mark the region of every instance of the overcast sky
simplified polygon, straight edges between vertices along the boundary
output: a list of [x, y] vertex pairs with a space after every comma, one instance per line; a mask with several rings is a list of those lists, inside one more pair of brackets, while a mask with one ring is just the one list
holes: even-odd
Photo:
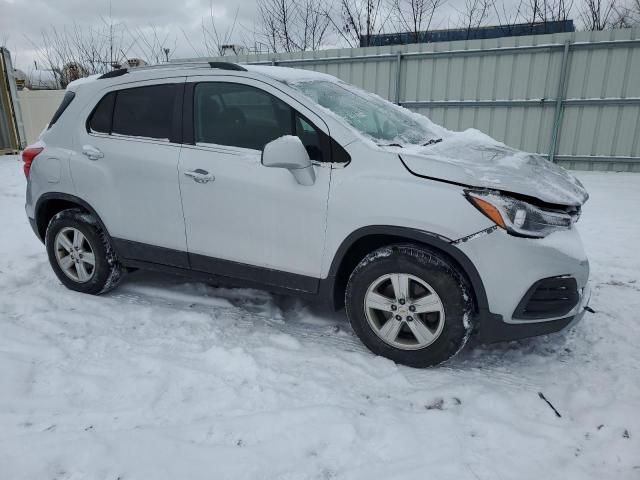
[[[209, 0], [5, 0], [0, 0], [0, 45], [6, 44], [13, 54], [17, 67], [27, 71], [33, 68], [33, 62], [37, 57], [35, 48], [42, 45], [42, 30], [54, 27], [58, 29], [69, 28], [74, 24], [84, 27], [98, 24], [111, 13], [113, 20], [123, 28], [134, 30], [138, 28], [149, 30], [151, 25], [163, 34], [168, 34], [168, 46], [174, 50], [172, 58], [196, 56], [194, 49], [203, 51], [203, 44], [201, 28], [202, 19], [210, 17], [211, 6], [218, 31], [223, 33], [231, 29], [237, 12], [237, 21], [231, 41], [236, 44], [252, 38], [257, 17], [256, 0], [213, 0], [212, 5]], [[461, 10], [465, 0], [448, 0], [440, 9], [432, 28], [446, 28], [459, 25], [456, 10]], [[342, 46], [339, 38], [335, 35], [328, 39], [328, 46]], [[516, 5], [519, 0], [503, 0], [508, 4]]]
[[[110, 2], [106, 0], [0, 0], [0, 44], [6, 43], [14, 55], [19, 68], [30, 68], [35, 57], [35, 45], [40, 46], [42, 42], [41, 30], [53, 27], [60, 29], [71, 26], [75, 23], [81, 26], [85, 26], [101, 23], [101, 17], [109, 17], [111, 5], [111, 15], [116, 23], [125, 24], [130, 29], [147, 28], [152, 25], [162, 32], [170, 34], [170, 47], [177, 46], [176, 56], [193, 56], [193, 50], [184, 38], [183, 31], [187, 34], [196, 47], [202, 42], [200, 29], [202, 17], [209, 17], [210, 0], [114, 0]], [[224, 30], [231, 26], [237, 8], [238, 14], [238, 22], [236, 40], [240, 40], [243, 29], [240, 24], [252, 29], [255, 12], [255, 2], [251, 0], [216, 0], [213, 5], [213, 12], [220, 29]]]

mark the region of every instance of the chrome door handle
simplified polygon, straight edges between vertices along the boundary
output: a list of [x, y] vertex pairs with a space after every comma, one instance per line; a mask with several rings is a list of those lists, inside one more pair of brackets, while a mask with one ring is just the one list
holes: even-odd
[[94, 160], [94, 161], [104, 157], [104, 154], [98, 149], [90, 145], [85, 145], [82, 147], [82, 151], [83, 155], [87, 156], [90, 160]]
[[207, 183], [216, 179], [213, 175], [210, 175], [208, 171], [201, 169], [197, 169], [190, 171], [184, 171], [184, 175], [191, 178], [198, 183]]

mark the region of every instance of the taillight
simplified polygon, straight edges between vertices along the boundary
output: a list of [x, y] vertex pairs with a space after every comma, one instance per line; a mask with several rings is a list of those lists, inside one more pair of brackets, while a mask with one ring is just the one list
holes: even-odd
[[34, 158], [43, 151], [43, 147], [31, 147], [25, 149], [22, 154], [22, 159], [24, 163], [23, 167], [25, 175], [28, 179], [30, 171]]

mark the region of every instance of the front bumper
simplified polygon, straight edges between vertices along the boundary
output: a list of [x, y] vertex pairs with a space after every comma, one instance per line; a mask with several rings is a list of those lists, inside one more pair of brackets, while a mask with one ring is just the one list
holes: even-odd
[[587, 310], [591, 294], [589, 285], [587, 285], [583, 291], [579, 302], [569, 315], [561, 318], [534, 322], [508, 323], [504, 322], [502, 316], [489, 313], [483, 316], [479, 325], [478, 340], [482, 343], [491, 343], [515, 340], [532, 337], [554, 333], [573, 326], [577, 323], [582, 320]]
[[[475, 236], [456, 245], [470, 260], [476, 267], [486, 292], [488, 310], [480, 312], [478, 331], [479, 340], [484, 343], [512, 340], [557, 332], [578, 322], [584, 315], [590, 296], [590, 290], [588, 284], [589, 264], [583, 249], [580, 237], [576, 229], [555, 233], [543, 239], [528, 239], [511, 236], [501, 229], [488, 230], [485, 234]], [[528, 319], [519, 318], [515, 314], [519, 304], [532, 286], [541, 279], [567, 276], [576, 279], [578, 298], [576, 305], [560, 317]]]

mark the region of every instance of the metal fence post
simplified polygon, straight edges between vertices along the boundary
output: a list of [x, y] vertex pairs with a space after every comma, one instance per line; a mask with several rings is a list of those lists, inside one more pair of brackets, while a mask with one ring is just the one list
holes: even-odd
[[568, 67], [571, 41], [566, 39], [564, 46], [562, 57], [560, 75], [556, 99], [551, 143], [549, 151], [549, 160], [554, 163], [557, 150], [561, 131], [562, 117], [564, 106], [564, 102], [566, 94], [567, 77], [569, 69]]
[[396, 59], [396, 71], [395, 94], [395, 102], [398, 106], [400, 103], [400, 99], [401, 95], [400, 88], [401, 72], [402, 52], [397, 52]]

